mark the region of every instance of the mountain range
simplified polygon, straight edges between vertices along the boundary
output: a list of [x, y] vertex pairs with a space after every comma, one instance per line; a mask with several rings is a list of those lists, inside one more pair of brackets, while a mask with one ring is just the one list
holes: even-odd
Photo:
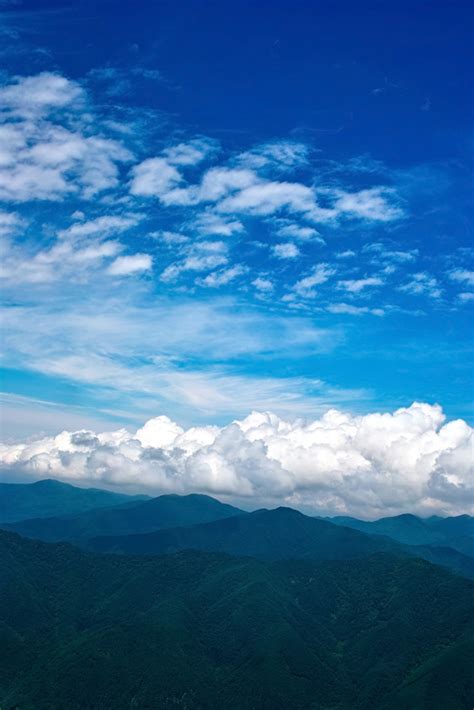
[[[191, 549], [257, 557], [261, 559], [344, 559], [359, 558], [378, 552], [390, 552], [401, 555], [417, 556], [447, 567], [474, 579], [474, 545], [469, 545], [474, 528], [474, 519], [468, 516], [422, 519], [412, 515], [403, 515], [370, 522], [349, 518], [315, 518], [289, 508], [263, 509], [248, 513], [208, 496], [193, 494], [188, 496], [164, 495], [150, 499], [127, 499], [110, 507], [104, 507], [53, 517], [28, 518], [11, 522], [0, 522], [0, 527], [47, 542], [66, 541], [94, 551], [133, 554], [161, 554]], [[80, 491], [90, 505], [90, 489], [76, 489], [70, 486], [73, 491]], [[47, 491], [53, 482], [43, 482]]]
[[89, 710], [170, 709], [191, 710], [287, 710], [472, 710], [474, 697], [474, 556], [471, 544], [473, 517], [421, 518], [407, 514], [368, 522], [350, 518], [316, 518], [286, 507], [247, 512], [205, 495], [134, 497], [47, 481], [32, 484], [3, 484], [0, 488], [0, 645], [3, 651], [0, 669], [0, 709], [8, 710]]
[[398, 515], [398, 516], [382, 518], [374, 521], [365, 521], [350, 517], [339, 516], [327, 519], [331, 522], [371, 534], [385, 535], [401, 543], [412, 545], [441, 545], [450, 547], [468, 555], [474, 555], [474, 518], [466, 515], [444, 518], [437, 516], [432, 516], [428, 518], [422, 518], [409, 514]]

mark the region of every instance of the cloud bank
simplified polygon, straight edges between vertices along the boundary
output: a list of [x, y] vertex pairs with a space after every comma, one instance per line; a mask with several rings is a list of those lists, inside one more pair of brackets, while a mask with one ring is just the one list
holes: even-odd
[[100, 433], [84, 430], [73, 432], [64, 431], [56, 436], [28, 442], [0, 446], [0, 466], [4, 479], [54, 477], [74, 483], [110, 486], [131, 491], [145, 491], [152, 494], [202, 492], [240, 502], [249, 506], [284, 504], [320, 512], [354, 514], [365, 518], [404, 512], [456, 514], [474, 512], [472, 457], [473, 430], [464, 420], [447, 421], [440, 406], [416, 402], [392, 413], [373, 413], [357, 417], [333, 408], [314, 421], [285, 421], [274, 414], [253, 412], [245, 418], [222, 427], [204, 426], [185, 430], [166, 416], [152, 418], [134, 433], [124, 430]]

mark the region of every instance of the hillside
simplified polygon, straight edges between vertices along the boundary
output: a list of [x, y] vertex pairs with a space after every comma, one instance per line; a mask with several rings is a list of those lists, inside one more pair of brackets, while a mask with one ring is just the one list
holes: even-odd
[[[396, 558], [382, 554], [360, 560], [318, 563], [307, 561], [266, 562], [191, 551], [163, 557], [129, 557], [87, 554], [66, 544], [50, 545], [0, 531], [0, 624], [5, 661], [0, 670], [0, 704], [3, 709], [42, 710], [61, 707], [70, 710], [123, 710], [130, 708], [242, 709], [276, 710], [280, 708], [331, 710], [399, 710], [401, 697], [409, 709], [466, 710], [472, 706], [472, 679], [468, 648], [474, 608], [473, 584], [421, 560]], [[454, 689], [449, 674], [455, 668], [458, 681]]]
[[450, 548], [430, 546], [413, 546], [403, 545], [381, 535], [371, 535], [326, 521], [311, 517], [289, 508], [278, 508], [274, 510], [262, 510], [209, 523], [183, 527], [170, 528], [142, 535], [108, 536], [93, 538], [86, 543], [89, 549], [102, 552], [112, 552], [126, 554], [165, 554], [187, 549], [227, 553], [233, 555], [246, 555], [266, 560], [299, 559], [326, 560], [331, 559], [356, 559], [380, 552], [385, 552], [419, 557], [450, 568], [468, 577], [474, 578], [474, 560]]

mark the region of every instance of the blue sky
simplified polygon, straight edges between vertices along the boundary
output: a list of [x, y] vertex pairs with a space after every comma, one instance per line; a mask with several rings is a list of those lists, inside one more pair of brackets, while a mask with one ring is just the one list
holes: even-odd
[[64, 429], [134, 427], [161, 413], [184, 425], [224, 423], [255, 410], [270, 410], [288, 418], [312, 418], [332, 407], [358, 414], [396, 409], [417, 401], [440, 404], [449, 418], [472, 416], [472, 306], [474, 298], [471, 189], [472, 179], [471, 21], [468, 3], [220, 2], [108, 2], [0, 2], [2, 68], [0, 94], [0, 235], [3, 241], [3, 430], [7, 440]]

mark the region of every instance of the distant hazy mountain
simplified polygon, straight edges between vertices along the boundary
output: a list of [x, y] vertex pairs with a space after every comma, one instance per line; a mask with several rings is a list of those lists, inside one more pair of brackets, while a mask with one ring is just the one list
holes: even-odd
[[27, 520], [3, 526], [20, 534], [50, 542], [64, 540], [83, 544], [89, 538], [106, 535], [127, 535], [155, 531], [163, 528], [189, 525], [213, 521], [243, 513], [240, 509], [222, 503], [210, 496], [190, 494], [186, 496], [168, 495], [107, 509], [94, 510], [65, 517], [41, 518]]
[[413, 555], [448, 567], [474, 579], [474, 559], [449, 548], [433, 546], [413, 546], [403, 545], [385, 536], [368, 534], [324, 520], [311, 517], [289, 508], [280, 508], [273, 510], [262, 510], [209, 523], [183, 527], [170, 528], [146, 534], [121, 536], [107, 536], [92, 538], [86, 545], [95, 551], [131, 554], [167, 554], [187, 549], [221, 552], [234, 555], [245, 555], [268, 560], [297, 559], [311, 559], [316, 560], [361, 558], [379, 552], [390, 552], [403, 555]]
[[64, 515], [91, 510], [96, 508], [114, 506], [133, 501], [146, 500], [148, 496], [129, 496], [93, 488], [84, 489], [54, 480], [48, 479], [29, 484], [0, 483], [0, 522], [11, 522], [31, 518], [44, 518], [59, 515]]
[[267, 562], [192, 551], [163, 557], [126, 557], [85, 553], [66, 544], [50, 545], [0, 531], [0, 627], [2, 658], [0, 669], [0, 706], [5, 709], [38, 710], [123, 710], [136, 709], [237, 710], [244, 708], [263, 710], [427, 710], [465, 710], [472, 707], [474, 584], [419, 559], [402, 559], [383, 554], [359, 560], [318, 563], [310, 561]]
[[434, 545], [448, 546], [465, 554], [474, 556], [474, 518], [467, 515], [445, 518], [435, 516], [424, 519], [407, 513], [399, 516], [382, 518], [374, 521], [364, 521], [349, 517], [340, 516], [326, 519], [331, 522], [371, 534], [386, 535], [399, 542], [411, 545]]

